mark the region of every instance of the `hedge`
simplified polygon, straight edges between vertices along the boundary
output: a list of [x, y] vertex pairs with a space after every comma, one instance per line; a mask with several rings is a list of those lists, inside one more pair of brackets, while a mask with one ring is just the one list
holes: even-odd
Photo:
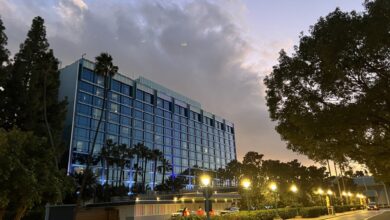
[[[242, 211], [235, 213], [228, 214], [221, 216], [215, 216], [210, 219], [217, 220], [273, 220], [276, 216], [276, 212], [274, 208], [269, 210]], [[321, 206], [315, 206], [313, 207], [303, 207], [298, 209], [298, 214], [304, 218], [313, 218], [328, 214], [327, 207]], [[287, 219], [294, 218], [297, 214], [297, 208], [281, 208], [277, 210], [279, 215], [282, 219]], [[353, 209], [357, 210], [363, 208], [358, 205], [349, 205], [347, 206], [335, 206], [335, 212], [339, 213], [352, 210]], [[187, 217], [177, 217], [172, 219], [179, 220], [201, 220], [205, 219], [204, 217], [192, 216]]]

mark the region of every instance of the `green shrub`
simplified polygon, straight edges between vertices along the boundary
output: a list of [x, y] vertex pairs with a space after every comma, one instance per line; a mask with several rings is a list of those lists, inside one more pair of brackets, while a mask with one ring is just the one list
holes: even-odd
[[304, 218], [310, 218], [319, 217], [319, 216], [328, 214], [327, 207], [316, 206], [314, 207], [308, 207], [300, 208], [299, 210], [299, 214]]

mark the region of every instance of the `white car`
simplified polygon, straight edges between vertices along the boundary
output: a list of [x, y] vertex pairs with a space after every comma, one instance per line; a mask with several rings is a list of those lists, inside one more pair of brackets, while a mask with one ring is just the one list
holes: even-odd
[[221, 211], [220, 214], [222, 215], [234, 213], [239, 212], [239, 208], [237, 207], [229, 207], [231, 208], [226, 208], [226, 209]]
[[171, 217], [177, 217], [182, 216], [183, 210], [184, 209], [180, 209], [175, 212], [171, 214]]

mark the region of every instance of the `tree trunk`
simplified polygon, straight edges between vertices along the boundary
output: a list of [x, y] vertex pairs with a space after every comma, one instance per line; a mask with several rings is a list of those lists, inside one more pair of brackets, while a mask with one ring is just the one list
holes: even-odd
[[165, 172], [166, 172], [165, 168], [165, 164], [163, 164], [162, 167], [163, 171], [162, 169], [162, 186], [164, 184], [165, 180]]
[[146, 181], [147, 166], [148, 160], [145, 158], [144, 164], [144, 168], [142, 169], [144, 169], [143, 174], [142, 185], [143, 191], [146, 191], [146, 185], [145, 187]]
[[18, 206], [16, 210], [16, 213], [14, 217], [14, 220], [21, 220], [22, 218], [25, 214], [27, 210], [27, 205], [21, 205], [23, 206]]
[[[94, 150], [98, 134], [105, 110], [106, 106], [108, 91], [108, 84], [107, 75], [105, 75], [104, 78], [104, 91], [102, 107], [102, 111], [100, 115], [100, 116], [94, 136], [93, 141], [91, 146], [91, 150], [89, 152], [86, 166], [86, 170], [88, 170], [90, 166]], [[83, 178], [81, 187], [80, 191], [80, 195], [78, 198], [76, 206], [79, 206], [86, 186], [86, 174]]]
[[156, 178], [157, 166], [157, 160], [156, 158], [154, 162], [154, 166], [153, 181], [153, 191], [155, 188], [155, 184], [156, 186], [155, 182]]
[[54, 155], [55, 168], [58, 169], [58, 165], [57, 152], [55, 148], [54, 142], [52, 134], [48, 120], [47, 113], [47, 73], [45, 73], [44, 76], [44, 85], [43, 98], [44, 116], [45, 126], [46, 126], [49, 138], [50, 144], [52, 148]]
[[137, 167], [135, 167], [135, 175], [134, 179], [135, 185], [137, 188], [138, 176], [139, 162], [139, 155], [137, 155], [137, 158], [136, 163]]
[[109, 183], [109, 166], [108, 159], [106, 159], [106, 165], [107, 169], [106, 170], [106, 183], [104, 183], [108, 185]]
[[0, 220], [3, 220], [4, 215], [5, 215], [6, 210], [5, 206], [4, 208], [0, 208]]

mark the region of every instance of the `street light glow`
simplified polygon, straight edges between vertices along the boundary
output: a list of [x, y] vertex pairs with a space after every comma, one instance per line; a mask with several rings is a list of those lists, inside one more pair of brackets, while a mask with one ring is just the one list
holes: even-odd
[[294, 184], [290, 187], [290, 191], [294, 193], [296, 193], [298, 190], [297, 186]]
[[342, 193], [343, 196], [347, 196], [347, 194], [344, 190]]
[[328, 196], [329, 195], [333, 195], [333, 193], [329, 188], [327, 191]]
[[202, 185], [206, 187], [210, 185], [211, 180], [210, 176], [206, 175], [202, 175], [200, 178], [200, 180], [202, 184]]
[[273, 183], [270, 183], [269, 187], [272, 191], [276, 191], [277, 190], [277, 186], [275, 182], [271, 182]]
[[251, 181], [249, 179], [245, 178], [244, 180], [243, 178], [241, 185], [242, 183], [242, 185], [245, 189], [249, 189], [249, 188], [251, 185]]
[[352, 197], [354, 195], [350, 192], [349, 192], [346, 194], [350, 197]]
[[325, 193], [324, 192], [321, 188], [318, 188], [317, 193], [321, 195]]

